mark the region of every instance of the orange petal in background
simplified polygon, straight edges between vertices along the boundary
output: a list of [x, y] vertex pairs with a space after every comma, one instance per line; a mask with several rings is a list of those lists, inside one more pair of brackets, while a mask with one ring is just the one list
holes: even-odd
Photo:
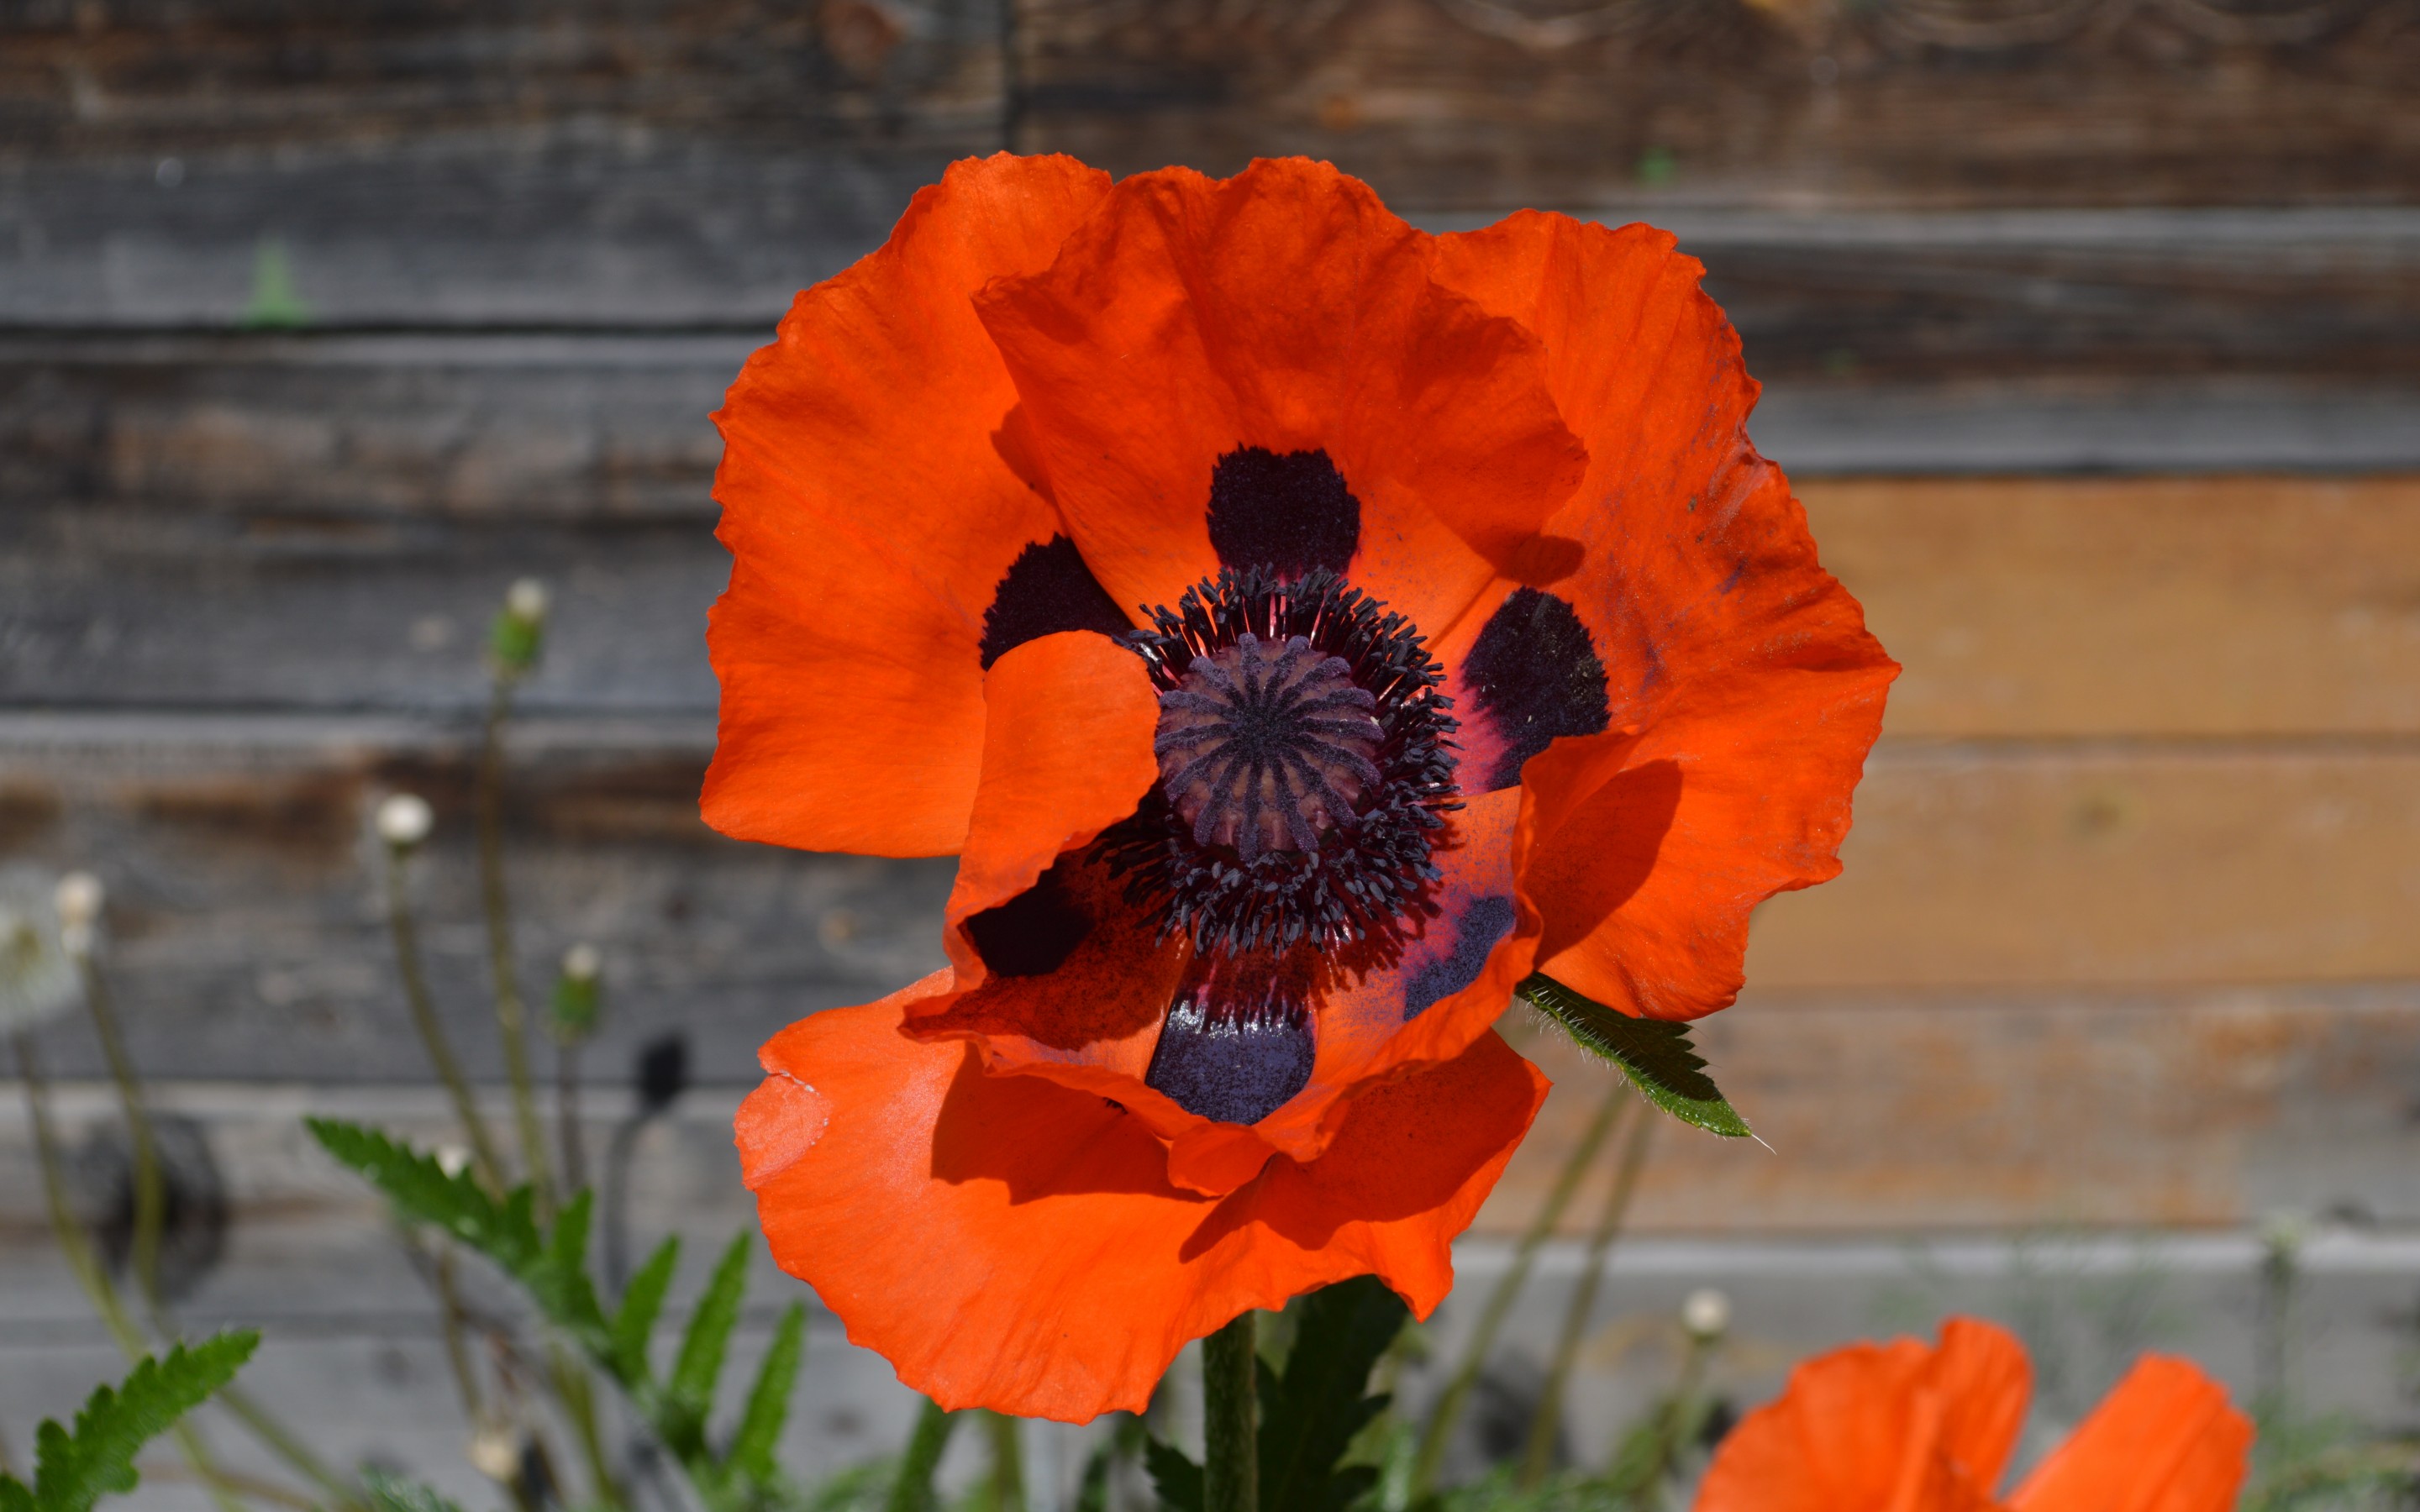
[[1110, 1409], [1140, 1411], [1179, 1349], [1249, 1307], [1278, 1308], [1295, 1294], [1359, 1273], [1376, 1273], [1425, 1317], [1451, 1286], [1450, 1242], [1473, 1216], [1544, 1097], [1544, 1080], [1492, 1034], [1456, 1059], [1363, 1097], [1325, 1157], [1305, 1165], [1280, 1156], [1233, 1194], [1215, 1200], [1170, 1186], [1160, 1141], [1104, 1100], [1031, 1076], [984, 1076], [965, 1045], [920, 1043], [899, 1033], [904, 1007], [948, 987], [939, 977], [874, 1006], [823, 1011], [788, 1028], [765, 1048], [768, 1081], [744, 1103], [737, 1125], [745, 1171], [777, 1261], [815, 1288], [856, 1342], [882, 1352], [907, 1384], [951, 1409], [977, 1406], [1079, 1423]]
[[2224, 1388], [2183, 1359], [2154, 1355], [2142, 1358], [2063, 1444], [2032, 1473], [2009, 1502], [2012, 1512], [2230, 1512], [2245, 1477], [2255, 1428], [2247, 1417], [2229, 1404]]
[[953, 164], [941, 184], [919, 192], [885, 247], [798, 298], [773, 343], [752, 357], [716, 417], [727, 446], [714, 491], [724, 511], [719, 535], [735, 555], [731, 583], [709, 619], [708, 646], [722, 690], [719, 742], [702, 802], [707, 821], [729, 835], [801, 848], [897, 856], [946, 854], [958, 849], [973, 799], [984, 732], [980, 636], [998, 582], [1021, 550], [1061, 530], [1050, 503], [1011, 470], [995, 442], [1016, 393], [968, 299], [992, 277], [1046, 267], [1068, 231], [1108, 190], [1109, 177], [1067, 159], [1001, 156]]

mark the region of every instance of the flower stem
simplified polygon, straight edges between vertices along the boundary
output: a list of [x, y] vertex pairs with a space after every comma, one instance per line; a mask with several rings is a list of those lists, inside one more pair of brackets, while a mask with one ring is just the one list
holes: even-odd
[[1256, 1374], [1256, 1313], [1249, 1309], [1203, 1339], [1202, 1349], [1204, 1395], [1203, 1512], [1257, 1512]]
[[[166, 1188], [156, 1134], [142, 1085], [126, 1047], [104, 974], [93, 954], [81, 952], [76, 956], [86, 1005], [118, 1092], [133, 1152], [134, 1205], [131, 1267], [153, 1331], [167, 1340], [179, 1339], [183, 1334], [169, 1313], [160, 1284], [159, 1263], [166, 1211]], [[217, 1393], [218, 1400], [270, 1451], [328, 1495], [337, 1507], [357, 1508], [362, 1504], [359, 1494], [248, 1394], [231, 1382]]]
[[561, 1044], [557, 1051], [557, 1088], [558, 1141], [566, 1192], [576, 1193], [588, 1185], [581, 1115], [579, 1047], [575, 1041]]
[[1616, 1079], [1567, 1160], [1546, 1199], [1517, 1243], [1512, 1261], [1487, 1300], [1454, 1372], [1438, 1399], [1424, 1428], [1411, 1479], [1410, 1495], [1415, 1504], [1427, 1496], [1434, 1487], [1451, 1433], [1498, 1332], [1526, 1282], [1539, 1248], [1553, 1232], [1630, 1092], [1626, 1082]]
[[1016, 1417], [996, 1412], [985, 1412], [985, 1420], [990, 1441], [992, 1476], [990, 1512], [1025, 1512], [1026, 1504], [1020, 1422]]
[[1644, 1165], [1655, 1125], [1652, 1111], [1642, 1100], [1635, 1106], [1618, 1170], [1590, 1239], [1584, 1264], [1566, 1310], [1553, 1361], [1533, 1418], [1517, 1483], [1523, 1490], [1534, 1489], [1543, 1480], [1549, 1466], [1561, 1416], [1562, 1400], [1581, 1346], [1608, 1257], [1619, 1235]]
[[958, 1414], [948, 1412], [928, 1399], [924, 1402], [887, 1498], [885, 1512], [925, 1512], [936, 1504], [933, 1480], [939, 1462], [958, 1421]]
[[[55, 1242], [74, 1274], [130, 1365], [147, 1357], [147, 1347], [77, 1222], [69, 1202], [58, 1144], [49, 1113], [47, 1086], [31, 1039], [23, 1033], [12, 1036], [12, 1046], [23, 1083], [29, 1119], [32, 1123], [47, 1209]], [[187, 1422], [178, 1421], [171, 1430], [183, 1456], [221, 1512], [243, 1512], [243, 1504], [223, 1481], [197, 1432]]]
[[509, 671], [499, 671], [493, 682], [476, 779], [477, 843], [496, 1011], [525, 1174], [534, 1190], [536, 1210], [542, 1220], [552, 1217], [554, 1194], [529, 1064], [527, 1017], [515, 965], [503, 854], [502, 813], [503, 741], [515, 678]]
[[390, 848], [385, 874], [388, 922], [396, 955], [398, 971], [415, 1028], [432, 1065], [448, 1092], [482, 1182], [500, 1196], [507, 1187], [498, 1152], [467, 1081], [446, 1038], [428, 991], [407, 893], [404, 857]]

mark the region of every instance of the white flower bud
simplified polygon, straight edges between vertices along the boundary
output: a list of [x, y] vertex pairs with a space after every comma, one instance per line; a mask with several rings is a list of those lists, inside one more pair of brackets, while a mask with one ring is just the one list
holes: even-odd
[[376, 825], [380, 839], [396, 851], [409, 851], [427, 839], [433, 825], [433, 813], [427, 801], [412, 794], [396, 794], [383, 800], [377, 810]]
[[450, 1179], [458, 1177], [470, 1167], [472, 1161], [471, 1152], [461, 1145], [447, 1143], [435, 1147], [432, 1155], [442, 1173]]
[[1683, 1301], [1681, 1316], [1684, 1329], [1697, 1340], [1702, 1343], [1719, 1338], [1727, 1332], [1730, 1319], [1730, 1304], [1725, 1292], [1712, 1288], [1700, 1288], [1691, 1292]]
[[563, 977], [576, 983], [586, 984], [596, 980], [601, 968], [601, 955], [594, 945], [583, 941], [575, 944], [567, 949], [562, 960], [561, 969]]
[[468, 1460], [481, 1474], [500, 1483], [510, 1483], [519, 1473], [521, 1461], [521, 1439], [509, 1426], [490, 1423], [482, 1426], [473, 1434], [467, 1448]]
[[97, 877], [87, 872], [74, 872], [61, 878], [54, 891], [55, 905], [62, 926], [70, 928], [91, 927], [99, 921], [105, 895], [103, 886]]
[[549, 594], [544, 583], [535, 578], [522, 578], [513, 582], [508, 589], [505, 601], [506, 611], [519, 619], [535, 624], [543, 622], [549, 609]]

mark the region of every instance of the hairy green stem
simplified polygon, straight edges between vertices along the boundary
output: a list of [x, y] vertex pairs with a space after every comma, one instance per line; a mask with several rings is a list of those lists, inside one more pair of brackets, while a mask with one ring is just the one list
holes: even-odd
[[1202, 1340], [1202, 1350], [1204, 1399], [1203, 1512], [1256, 1512], [1258, 1497], [1256, 1415], [1256, 1312], [1248, 1310]]
[[[20, 1032], [11, 1038], [36, 1144], [48, 1214], [59, 1250], [130, 1365], [143, 1360], [150, 1352], [72, 1212], [68, 1197], [59, 1147], [49, 1111], [47, 1088], [31, 1038]], [[196, 1430], [181, 1420], [171, 1428], [181, 1453], [222, 1512], [243, 1512], [243, 1505], [221, 1478]]]
[[1566, 1162], [1547, 1197], [1516, 1245], [1512, 1261], [1488, 1298], [1453, 1373], [1425, 1424], [1411, 1476], [1410, 1496], [1415, 1503], [1428, 1495], [1435, 1484], [1450, 1438], [1507, 1315], [1526, 1284], [1539, 1248], [1557, 1227], [1579, 1182], [1593, 1161], [1629, 1091], [1627, 1082], [1616, 1079]]
[[959, 1421], [959, 1414], [948, 1412], [928, 1399], [924, 1402], [888, 1495], [885, 1512], [926, 1512], [936, 1504], [933, 1479], [947, 1444]]
[[391, 847], [388, 851], [385, 880], [388, 925], [394, 943], [399, 974], [415, 1029], [433, 1066], [445, 1088], [470, 1147], [474, 1169], [490, 1193], [502, 1195], [508, 1185], [495, 1144], [477, 1107], [473, 1092], [445, 1036], [428, 990], [418, 946], [416, 926], [409, 904], [404, 857]]
[[477, 841], [483, 899], [496, 1011], [526, 1178], [533, 1188], [540, 1220], [551, 1220], [554, 1205], [554, 1189], [536, 1105], [529, 1060], [527, 1015], [515, 964], [503, 853], [502, 807], [503, 742], [515, 678], [510, 672], [499, 671], [493, 683], [476, 779]]
[[1656, 1121], [1652, 1111], [1642, 1099], [1635, 1104], [1617, 1173], [1607, 1193], [1562, 1322], [1553, 1360], [1531, 1425], [1517, 1482], [1523, 1489], [1533, 1489], [1545, 1478], [1560, 1422], [1563, 1397], [1575, 1365], [1609, 1255], [1621, 1231], [1647, 1157]]

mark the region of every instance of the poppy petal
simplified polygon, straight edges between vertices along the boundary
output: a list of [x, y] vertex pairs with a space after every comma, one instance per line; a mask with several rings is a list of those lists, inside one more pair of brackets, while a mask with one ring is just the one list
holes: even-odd
[[[1064, 852], [1083, 845], [1131, 812], [1159, 774], [1152, 745], [1159, 704], [1141, 658], [1105, 636], [1071, 630], [1046, 636], [1009, 650], [985, 673], [985, 722], [981, 770], [956, 877], [945, 914], [962, 985], [981, 980], [986, 959], [1028, 961], [1036, 950], [1056, 949], [1071, 917], [1063, 889], [1040, 889], [1057, 905], [1017, 912], [1014, 907]], [[971, 916], [993, 912], [996, 929], [965, 930]]]
[[1799, 1365], [1780, 1398], [1747, 1414], [1725, 1439], [1701, 1482], [1694, 1512], [1835, 1512], [1843, 1507], [1869, 1507], [1895, 1512], [1992, 1512], [1991, 1489], [2022, 1417], [2030, 1377], [2020, 1344], [2002, 1329], [1962, 1318], [1946, 1323], [1938, 1350], [1913, 1339], [1848, 1346]]
[[1326, 164], [1295, 159], [1259, 162], [1230, 180], [1175, 168], [1125, 178], [1045, 272], [995, 282], [977, 304], [1014, 377], [1042, 468], [1085, 556], [1121, 605], [1165, 605], [1221, 565], [1274, 565], [1283, 574], [1349, 557], [1353, 580], [1421, 625], [1443, 628], [1572, 491], [1587, 460], [1545, 390], [1537, 342], [1514, 321], [1492, 316], [1429, 279], [1429, 239], [1386, 210], [1370, 188]]
[[2225, 1389], [2185, 1360], [2152, 1354], [2142, 1358], [2061, 1446], [2032, 1473], [2009, 1502], [2012, 1512], [2226, 1512], [2234, 1506], [2247, 1470], [2254, 1429], [2249, 1418], [2229, 1404]]
[[744, 1171], [778, 1262], [814, 1288], [858, 1343], [884, 1353], [906, 1383], [951, 1410], [976, 1406], [1078, 1423], [1113, 1409], [1140, 1411], [1178, 1350], [1249, 1307], [1278, 1307], [1300, 1292], [1359, 1273], [1375, 1273], [1425, 1317], [1451, 1286], [1450, 1240], [1466, 1226], [1526, 1130], [1546, 1090], [1545, 1079], [1491, 1034], [1454, 1060], [1367, 1094], [1320, 1161], [1272, 1160], [1253, 1180], [1223, 1198], [1200, 1197], [1168, 1184], [1162, 1145], [1116, 1106], [1037, 1077], [983, 1075], [969, 1046], [916, 1041], [898, 1032], [908, 1004], [949, 989], [943, 973], [876, 1005], [820, 1012], [788, 1028], [764, 1049], [768, 1079], [742, 1105], [736, 1128]]
[[1046, 268], [1063, 239], [1108, 190], [1109, 177], [1067, 159], [1002, 156], [954, 164], [941, 184], [919, 192], [885, 247], [798, 298], [772, 344], [752, 356], [715, 418], [726, 447], [714, 491], [724, 511], [718, 534], [734, 555], [731, 582], [709, 619], [708, 646], [722, 690], [718, 747], [702, 798], [706, 819], [727, 834], [795, 847], [899, 856], [952, 853], [965, 834], [984, 742], [983, 671], [1001, 638], [1031, 631], [1102, 627], [1101, 604], [1062, 568], [1047, 585], [1016, 580], [1012, 565], [1063, 531], [1051, 502], [1018, 473], [1008, 419], [1016, 393], [968, 298], [993, 277]]
[[[1856, 782], [1897, 668], [1865, 628], [1858, 605], [1820, 565], [1801, 510], [1780, 471], [1755, 453], [1743, 429], [1758, 388], [1741, 367], [1737, 338], [1668, 235], [1638, 225], [1617, 230], [1526, 211], [1485, 230], [1438, 239], [1438, 279], [1534, 332], [1544, 343], [1548, 384], [1590, 459], [1578, 494], [1440, 643], [1465, 721], [1468, 766], [1497, 778], [1518, 768], [1545, 815], [1523, 858], [1524, 889], [1544, 918], [1538, 968], [1626, 1011], [1684, 1020], [1727, 1005], [1740, 988], [1749, 911], [1767, 896], [1834, 876]], [[1569, 608], [1518, 619], [1521, 642], [1551, 649], [1556, 676], [1490, 683], [1486, 632], [1523, 594], [1551, 595]], [[1605, 723], [1592, 734], [1594, 678], [1604, 678]], [[1614, 876], [1600, 874], [1591, 855], [1612, 857]]]

